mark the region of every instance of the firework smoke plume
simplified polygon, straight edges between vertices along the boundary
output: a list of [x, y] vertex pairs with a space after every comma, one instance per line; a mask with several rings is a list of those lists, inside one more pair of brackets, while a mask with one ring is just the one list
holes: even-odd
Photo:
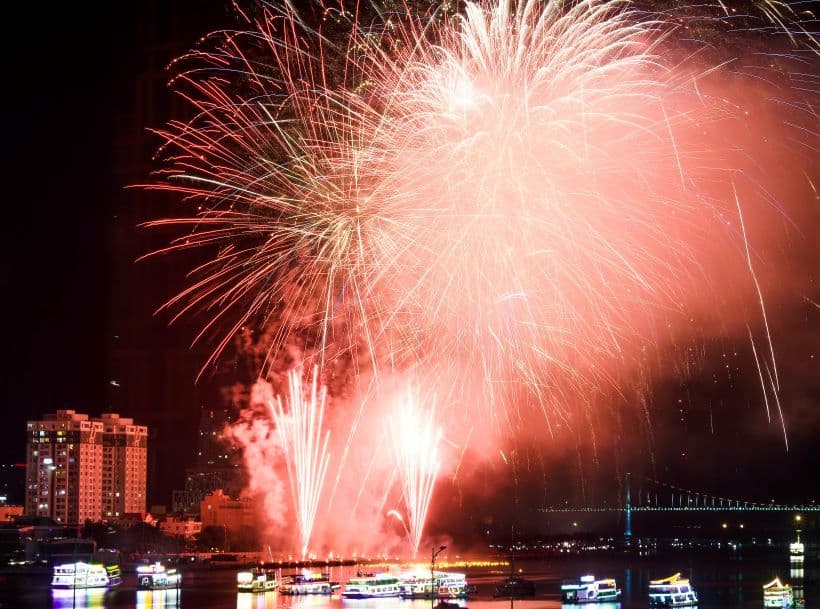
[[[326, 416], [333, 456], [321, 505], [312, 506], [311, 522], [334, 504], [383, 520], [400, 490], [395, 468], [374, 457], [392, 453], [383, 441], [362, 439], [382, 424], [407, 380], [438, 398], [437, 412], [451, 455], [445, 456], [441, 474], [468, 476], [464, 463], [487, 460], [506, 439], [521, 434], [559, 441], [564, 430], [588, 426], [595, 408], [622, 402], [657, 375], [658, 361], [670, 346], [711, 336], [748, 334], [761, 370], [762, 393], [775, 406], [779, 389], [775, 351], [766, 316], [766, 303], [787, 298], [799, 284], [783, 272], [796, 225], [800, 225], [817, 170], [806, 150], [816, 151], [816, 82], [806, 64], [817, 66], [812, 37], [804, 47], [794, 41], [806, 31], [763, 20], [760, 36], [780, 32], [786, 52], [745, 56], [711, 46], [685, 8], [653, 12], [623, 1], [569, 2], [497, 0], [465, 4], [462, 11], [387, 11], [368, 22], [332, 5], [302, 14], [261, 4], [242, 14], [247, 30], [218, 32], [175, 64], [175, 85], [197, 111], [193, 120], [168, 125], [157, 187], [181, 193], [197, 209], [194, 215], [154, 222], [192, 227], [167, 249], [215, 247], [217, 256], [193, 271], [191, 284], [168, 304], [179, 313], [204, 315], [203, 336], [216, 336], [214, 361], [245, 326], [272, 332], [264, 376], [277, 372], [269, 364], [298, 337], [302, 367], [319, 366], [328, 384], [347, 378]], [[271, 438], [251, 425], [242, 437], [253, 485], [284, 462], [259, 449]], [[326, 545], [350, 543], [318, 529], [313, 534]], [[479, 437], [482, 455], [465, 458]]]

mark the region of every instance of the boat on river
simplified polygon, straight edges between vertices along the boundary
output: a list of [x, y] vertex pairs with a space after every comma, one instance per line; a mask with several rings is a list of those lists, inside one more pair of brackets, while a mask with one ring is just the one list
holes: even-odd
[[330, 576], [326, 573], [314, 573], [306, 571], [302, 573], [283, 577], [280, 583], [279, 592], [285, 595], [327, 595], [331, 594], [340, 587], [340, 583], [330, 581]]
[[566, 603], [580, 603], [616, 602], [621, 597], [621, 590], [618, 589], [615, 579], [607, 578], [598, 580], [592, 575], [585, 575], [575, 579], [563, 580], [561, 587], [562, 601]]
[[649, 586], [649, 606], [655, 608], [695, 606], [698, 601], [696, 593], [689, 580], [681, 577], [681, 573], [677, 573], [667, 578], [656, 580], [651, 580]]
[[122, 580], [120, 567], [116, 565], [105, 565], [97, 563], [74, 562], [55, 565], [53, 569], [53, 575], [51, 584], [52, 588], [68, 588], [73, 589], [96, 588], [105, 588], [119, 585]]
[[789, 549], [790, 557], [790, 561], [794, 563], [802, 563], [804, 560], [805, 550], [805, 546], [801, 541], [799, 532], [798, 530], [797, 537], [795, 542], [790, 543]]
[[395, 598], [400, 597], [402, 589], [399, 583], [399, 579], [392, 575], [384, 573], [370, 576], [351, 578], [345, 586], [342, 592], [342, 597], [346, 599]]
[[279, 582], [276, 580], [274, 572], [260, 568], [255, 568], [247, 571], [240, 571], [237, 575], [237, 590], [240, 592], [265, 592], [275, 590]]
[[763, 585], [763, 591], [764, 607], [775, 609], [789, 609], [794, 606], [794, 594], [790, 584], [781, 582], [780, 578], [776, 576], [773, 580]]
[[181, 574], [175, 569], [169, 569], [159, 562], [149, 565], [144, 565], [138, 566], [136, 570], [137, 576], [137, 587], [141, 590], [152, 590], [172, 588], [178, 588], [181, 584]]
[[432, 578], [429, 572], [416, 571], [405, 573], [399, 576], [399, 582], [401, 589], [401, 597], [407, 599], [463, 599], [467, 597], [470, 590], [466, 578], [466, 574], [437, 571]]

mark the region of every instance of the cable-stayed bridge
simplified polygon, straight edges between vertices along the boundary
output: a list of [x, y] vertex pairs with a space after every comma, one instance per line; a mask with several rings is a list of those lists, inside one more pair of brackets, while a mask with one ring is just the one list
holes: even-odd
[[755, 501], [719, 496], [684, 488], [657, 480], [648, 478], [643, 479], [643, 485], [633, 493], [630, 473], [625, 475], [625, 480], [623, 501], [621, 505], [607, 506], [576, 506], [564, 505], [541, 508], [542, 513], [585, 513], [620, 512], [624, 514], [625, 536], [632, 536], [631, 520], [633, 512], [820, 512], [820, 506], [813, 501], [807, 504], [795, 504]]

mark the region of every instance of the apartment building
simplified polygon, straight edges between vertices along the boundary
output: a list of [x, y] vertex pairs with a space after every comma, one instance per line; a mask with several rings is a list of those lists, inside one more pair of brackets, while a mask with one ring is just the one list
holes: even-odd
[[49, 517], [62, 524], [80, 524], [88, 520], [96, 521], [130, 512], [145, 511], [146, 496], [147, 428], [115, 414], [105, 414], [98, 420], [71, 410], [59, 410], [38, 420], [27, 422], [26, 488], [25, 511], [27, 515]]

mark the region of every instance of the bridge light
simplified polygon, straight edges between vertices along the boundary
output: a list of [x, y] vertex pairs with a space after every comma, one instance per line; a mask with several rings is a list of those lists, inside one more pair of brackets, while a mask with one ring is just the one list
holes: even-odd
[[796, 514], [794, 518], [795, 522], [801, 522], [802, 518], [801, 514]]
[[728, 528], [728, 524], [724, 522], [721, 526], [723, 529], [727, 529]]

